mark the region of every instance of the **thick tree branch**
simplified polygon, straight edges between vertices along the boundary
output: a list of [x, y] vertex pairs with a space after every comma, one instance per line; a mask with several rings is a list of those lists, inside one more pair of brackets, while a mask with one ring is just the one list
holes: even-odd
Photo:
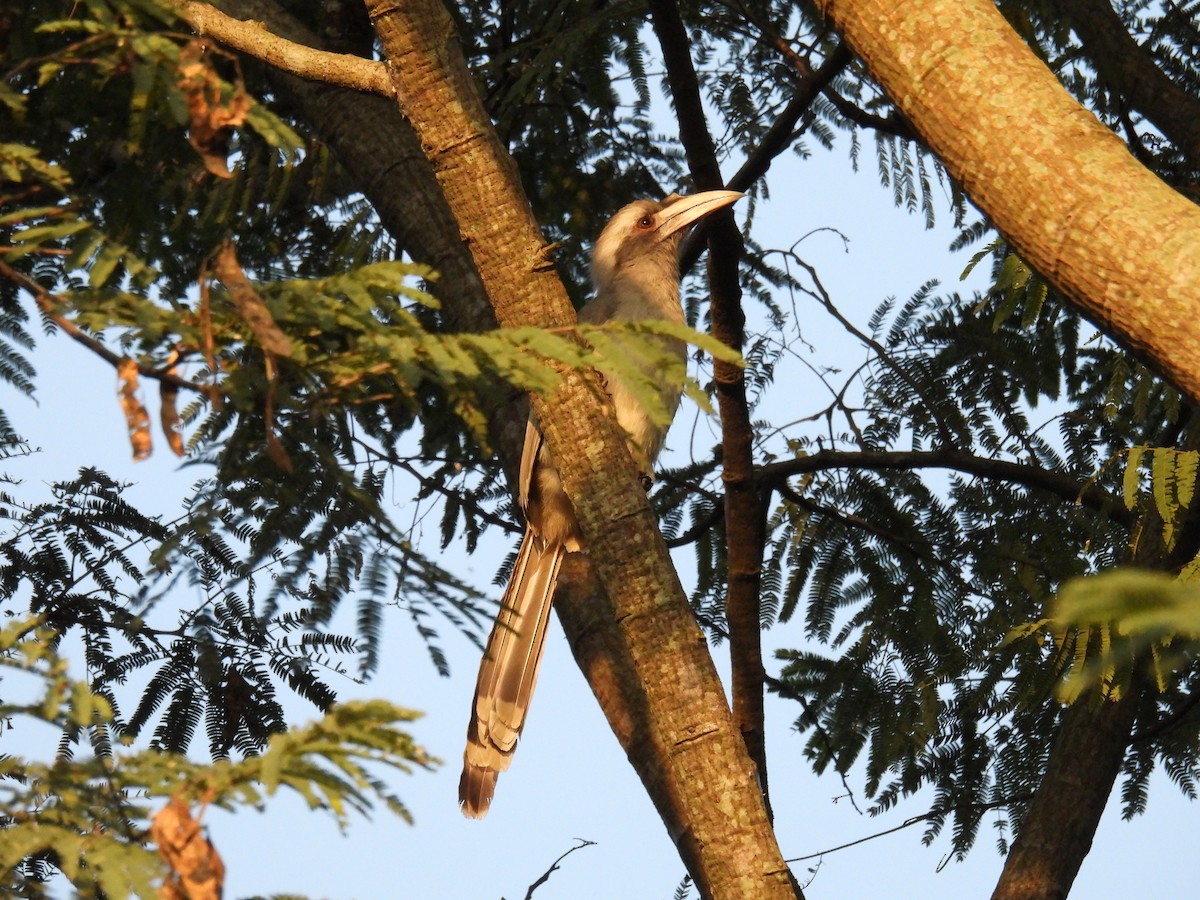
[[[754, 478], [753, 431], [746, 394], [744, 368], [719, 360], [714, 360], [714, 379], [722, 428], [722, 478], [725, 490], [724, 502], [728, 589], [725, 608], [732, 672], [732, 700], [734, 720], [755, 763], [764, 798], [769, 806], [764, 714], [765, 669], [762, 662], [760, 581], [765, 541], [766, 508]], [[706, 122], [698, 80], [690, 57], [690, 41], [674, 0], [649, 0], [653, 27], [661, 47], [685, 153], [697, 189], [712, 190], [724, 188], [714, 144]], [[744, 324], [738, 270], [742, 239], [731, 212], [714, 215], [708, 226], [711, 331], [717, 339], [740, 351], [744, 342]], [[771, 143], [782, 148], [784, 142], [776, 136]]]
[[1108, 333], [1148, 358], [1194, 400], [1200, 401], [1200, 222], [1199, 209], [1136, 162], [1122, 142], [1066, 93], [1055, 77], [1010, 27], [991, 0], [818, 0], [818, 4], [971, 200], [991, 219], [1022, 257]]
[[229, 47], [261, 60], [282, 71], [303, 78], [390, 97], [393, 92], [393, 86], [383, 63], [351, 55], [324, 51], [274, 35], [262, 21], [244, 21], [223, 13], [210, 4], [196, 0], [168, 0], [166, 5], [203, 36], [209, 36]]
[[1132, 688], [1120, 696], [1102, 697], [1091, 690], [1066, 710], [1048, 759], [1046, 770], [1007, 858], [991, 900], [1060, 900], [1067, 896], [1088, 850], [1125, 756], [1138, 704], [1138, 688]]
[[[274, 75], [275, 86], [303, 108], [316, 134], [326, 142], [379, 215], [384, 226], [407, 254], [437, 270], [439, 278], [429, 286], [443, 303], [443, 313], [451, 330], [480, 331], [495, 327], [496, 322], [469, 253], [459, 239], [458, 228], [417, 139], [394, 102], [335, 85], [307, 81], [277, 70]], [[275, 0], [226, 0], [225, 7], [235, 14], [263, 21], [272, 31], [291, 41], [321, 47], [320, 39], [281, 8]]]

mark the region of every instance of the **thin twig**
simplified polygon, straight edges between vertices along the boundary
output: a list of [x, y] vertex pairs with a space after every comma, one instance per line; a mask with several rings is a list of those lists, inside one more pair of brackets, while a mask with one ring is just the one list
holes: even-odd
[[558, 869], [560, 863], [568, 856], [572, 853], [585, 847], [598, 845], [595, 842], [584, 839], [576, 838], [579, 843], [568, 850], [555, 860], [548, 870], [544, 873], [533, 883], [529, 887], [525, 896], [525, 900], [530, 900], [535, 890], [547, 881], [552, 873]]
[[[56, 308], [65, 302], [64, 298], [51, 292], [29, 277], [0, 260], [0, 274], [22, 287], [32, 295], [40, 311], [71, 338], [90, 350], [116, 369], [126, 357], [114, 352], [70, 320], [57, 312]], [[138, 374], [179, 388], [197, 392], [203, 391], [199, 386], [166, 370], [138, 363]]]
[[1025, 463], [976, 456], [966, 451], [940, 449], [929, 451], [847, 451], [823, 450], [811, 455], [760, 466], [759, 476], [765, 483], [778, 484], [793, 476], [831, 469], [860, 469], [869, 470], [945, 468], [987, 479], [1002, 481], [1048, 492], [1062, 499], [1088, 508], [1117, 523], [1128, 526], [1136, 520], [1136, 514], [1127, 509], [1119, 498], [1092, 482], [1081, 482], [1072, 476]]
[[920, 823], [964, 809], [978, 809], [984, 812], [992, 809], [1006, 807], [1032, 796], [1032, 794], [1026, 794], [987, 803], [975, 803], [934, 809], [920, 815], [909, 818], [901, 824], [828, 849], [798, 857], [786, 859], [786, 863], [793, 863], [822, 857], [828, 854], [852, 847], [899, 831]]
[[825, 750], [834, 762], [834, 767], [837, 772], [852, 806], [857, 813], [863, 814], [857, 803], [854, 792], [848, 781], [831, 738], [821, 723], [819, 718], [809, 705], [807, 698], [779, 679], [767, 675], [766, 686], [780, 696], [797, 701], [801, 706], [804, 714], [807, 718], [825, 746]]

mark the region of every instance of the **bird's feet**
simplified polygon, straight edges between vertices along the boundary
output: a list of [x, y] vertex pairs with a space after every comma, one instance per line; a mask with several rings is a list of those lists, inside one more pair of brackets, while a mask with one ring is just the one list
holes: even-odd
[[562, 242], [554, 242], [542, 245], [536, 252], [537, 258], [533, 266], [533, 271], [538, 272], [553, 270], [555, 267], [555, 256], [558, 250], [562, 247]]

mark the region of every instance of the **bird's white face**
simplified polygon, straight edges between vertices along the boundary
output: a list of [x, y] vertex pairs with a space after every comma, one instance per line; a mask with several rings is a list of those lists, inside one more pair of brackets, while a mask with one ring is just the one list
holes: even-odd
[[674, 265], [679, 243], [689, 227], [711, 212], [729, 205], [741, 197], [741, 193], [730, 191], [710, 191], [686, 197], [673, 194], [661, 201], [639, 200], [625, 206], [614, 215], [595, 243], [592, 261], [593, 278], [599, 291], [611, 283], [621, 270], [653, 251], [662, 256], [664, 264]]

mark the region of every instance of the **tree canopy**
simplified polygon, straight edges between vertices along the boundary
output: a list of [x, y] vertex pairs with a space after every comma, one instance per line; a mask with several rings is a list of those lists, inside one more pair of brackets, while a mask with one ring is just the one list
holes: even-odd
[[[44, 680], [44, 698], [4, 704], [4, 716], [43, 719], [62, 731], [50, 763], [4, 759], [7, 887], [37, 897], [56, 870], [87, 895], [158, 885], [144, 792], [189, 803], [252, 804], [282, 783], [340, 815], [381, 802], [403, 813], [403, 790], [370, 767], [430, 765], [401, 727], [412, 714], [388, 703], [336, 703], [340, 678], [371, 679], [389, 630], [414, 628], [438, 672], [471, 673], [473, 661], [447, 657], [446, 631], [486, 629], [497, 592], [446, 559], [446, 547], [514, 531], [519, 518], [507, 487], [524, 426], [524, 391], [565, 418], [547, 431], [571, 481], [591, 369], [630, 376], [629, 345], [654, 355], [661, 327], [576, 327], [565, 304], [588, 296], [587, 249], [608, 215], [633, 198], [726, 186], [750, 195], [742, 230], [725, 221], [684, 246], [686, 329], [669, 332], [693, 343], [694, 437], [678, 440], [650, 497], [669, 546], [690, 549], [688, 602], [713, 651], [732, 656], [732, 734], [767, 787], [803, 767], [839, 774], [872, 812], [915, 803], [928, 841], [961, 859], [990, 827], [1007, 862], [995, 896], [1062, 896], [1071, 886], [1114, 786], [1126, 817], [1145, 811], [1151, 774], [1162, 770], [1190, 797], [1200, 776], [1193, 581], [1200, 541], [1195, 492], [1200, 442], [1190, 348], [1196, 314], [1186, 289], [1162, 298], [1165, 334], [1152, 305], [1109, 288], [1185, 257], [1200, 183], [1200, 3], [967, 2], [1070, 103], [1090, 111], [1078, 158], [1101, 159], [1088, 138], [1129, 158], [1134, 171], [1068, 166], [1037, 135], [1045, 108], [1005, 108], [1011, 147], [977, 129], [1008, 57], [989, 68], [953, 49], [971, 36], [948, 29], [933, 49], [868, 33], [887, 4], [750, 2], [415, 3], [402, 14], [382, 3], [164, 0], [36, 0], [0, 12], [0, 374], [7, 390], [36, 397], [35, 343], [111, 365], [134, 457], [174, 452], [200, 473], [173, 511], [137, 508], [123, 484], [92, 465], [43, 483], [18, 415], [0, 411], [5, 487], [0, 496], [0, 601], [14, 625], [0, 635], [1, 661]], [[988, 274], [989, 288], [970, 294], [935, 280], [886, 302], [838, 296], [822, 282], [823, 248], [767, 222], [801, 190], [768, 175], [773, 161], [822, 154], [887, 187], [916, 227], [953, 222], [958, 268]], [[992, 202], [1022, 203], [1010, 159], [1067, 186], [1110, 176], [1115, 196], [1156, 196], [1081, 274], [1055, 263], [1092, 235], [1092, 204], [1053, 222], [1050, 204], [1010, 220]], [[706, 796], [648, 774], [670, 766], [622, 729], [595, 663], [622, 646], [590, 642], [579, 603], [562, 610], [575, 653], [672, 833], [692, 828]], [[468, 135], [453, 116], [471, 111], [413, 90], [426, 58], [448, 63], [437, 40], [462, 49], [461, 97], [479, 105]], [[594, 546], [593, 566], [620, 611], [614, 580], [657, 551], [617, 535]], [[953, 107], [912, 103], [920, 91], [888, 52], [960, 90]], [[419, 35], [404, 16], [421, 6], [449, 14], [436, 39]], [[681, 856], [704, 891], [715, 892], [706, 852], [680, 841]], [[794, 725], [795, 755], [767, 760], [764, 731]], [[810, 338], [823, 327], [844, 331], [856, 355], [833, 358]], [[295, 693], [326, 719], [298, 728], [281, 701]], [[764, 694], [791, 704], [790, 722], [764, 721]], [[69, 678], [60, 649], [80, 644], [85, 675]], [[632, 478], [588, 502], [641, 494]], [[432, 509], [437, 528], [404, 525]], [[763, 659], [763, 630], [782, 651]]]

